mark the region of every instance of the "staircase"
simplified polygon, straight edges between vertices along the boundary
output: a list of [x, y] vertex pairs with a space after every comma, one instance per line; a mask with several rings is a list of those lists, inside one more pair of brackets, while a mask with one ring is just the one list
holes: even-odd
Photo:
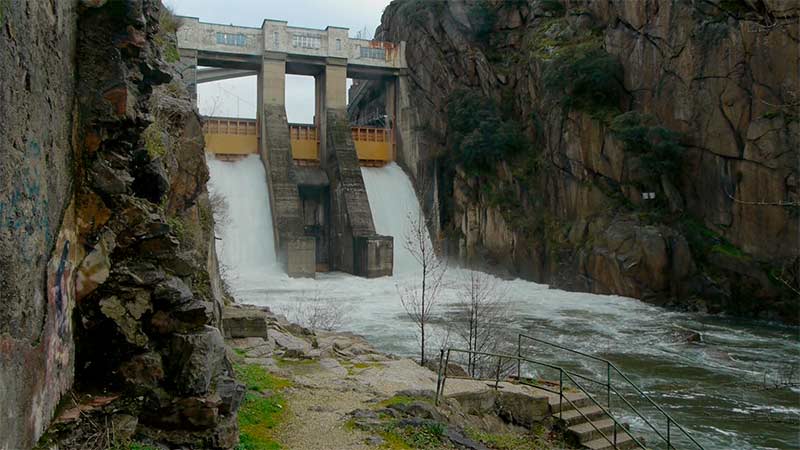
[[[596, 450], [624, 450], [632, 448], [647, 449], [642, 437], [631, 434], [627, 428], [609, 409], [614, 404], [613, 411], [634, 415], [648, 427], [659, 449], [662, 443], [669, 449], [677, 448], [676, 444], [681, 441], [681, 448], [694, 448], [704, 450], [694, 437], [612, 363], [608, 360], [536, 338], [519, 334], [516, 355], [483, 352], [453, 348], [440, 350], [439, 372], [436, 395], [437, 403], [444, 390], [445, 381], [449, 376], [446, 369], [453, 360], [450, 355], [472, 355], [493, 360], [488, 367], [496, 367], [493, 379], [485, 379], [493, 382], [496, 388], [503, 382], [526, 385], [548, 400], [550, 414], [564, 425], [567, 437], [582, 448]], [[587, 358], [605, 365], [604, 379], [596, 379], [560, 366], [525, 356], [530, 349], [523, 352], [523, 339], [554, 347], [571, 353], [577, 358]], [[640, 401], [655, 410], [654, 417], [645, 417], [630, 401]], [[544, 370], [556, 377], [549, 381], [540, 374], [530, 379], [522, 374], [535, 374], [537, 370]], [[591, 393], [588, 389], [590, 383], [601, 392]], [[666, 427], [660, 426], [656, 419], [666, 420]]]
[[626, 430], [616, 425], [616, 442], [614, 434], [614, 421], [608, 415], [604, 409], [593, 404], [587, 396], [582, 394], [575, 394], [571, 401], [562, 403], [563, 410], [559, 412], [559, 397], [550, 397], [549, 404], [554, 417], [559, 417], [566, 427], [566, 432], [583, 448], [595, 450], [625, 450], [637, 447], [636, 443]]

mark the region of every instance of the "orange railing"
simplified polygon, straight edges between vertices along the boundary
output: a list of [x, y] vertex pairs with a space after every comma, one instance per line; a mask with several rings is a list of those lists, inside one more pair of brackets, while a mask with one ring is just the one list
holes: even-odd
[[214, 118], [205, 118], [203, 129], [205, 137], [206, 151], [217, 154], [243, 155], [253, 153], [258, 153], [258, 133], [255, 119]]
[[[242, 119], [215, 117], [206, 117], [203, 126], [206, 143], [206, 151], [217, 154], [240, 155], [258, 153], [258, 127], [255, 119]], [[352, 128], [352, 137], [360, 162], [365, 165], [382, 165], [395, 159], [394, 150], [394, 137], [391, 129], [361, 126]], [[319, 162], [319, 136], [317, 128], [312, 124], [289, 124], [289, 132], [293, 158], [298, 161], [309, 162]]]

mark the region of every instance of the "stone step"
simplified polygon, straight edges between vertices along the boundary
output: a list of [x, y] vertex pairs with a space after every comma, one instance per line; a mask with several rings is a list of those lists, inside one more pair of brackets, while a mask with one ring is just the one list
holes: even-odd
[[[600, 419], [606, 416], [606, 412], [601, 407], [594, 406], [579, 407], [580, 412], [575, 409], [565, 410], [560, 417], [568, 426], [571, 426], [585, 423], [589, 420], [593, 420]], [[557, 413], [555, 417], [558, 417]]]
[[[618, 433], [617, 436], [616, 447], [603, 437], [582, 443], [583, 448], [594, 450], [626, 450], [639, 447], [638, 446], [631, 436], [626, 433]], [[613, 435], [608, 437], [613, 441]]]
[[[558, 394], [550, 396], [548, 401], [554, 415], [557, 415], [561, 410], [565, 411], [576, 409], [574, 407], [580, 408], [592, 406], [593, 402], [586, 395], [575, 393], [564, 393], [565, 399], [561, 403]], [[561, 409], [559, 407], [561, 404]]]
[[[603, 439], [603, 434], [613, 440], [614, 428], [614, 421], [609, 418], [588, 422], [582, 423], [568, 427], [568, 431], [576, 436], [580, 442], [585, 442], [598, 439]], [[621, 426], [617, 426], [617, 437], [627, 434], [627, 433]]]

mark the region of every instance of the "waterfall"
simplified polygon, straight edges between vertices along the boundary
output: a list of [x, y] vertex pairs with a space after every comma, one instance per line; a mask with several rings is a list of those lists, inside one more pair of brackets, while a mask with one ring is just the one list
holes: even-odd
[[216, 229], [218, 239], [216, 246], [220, 261], [227, 274], [226, 278], [236, 287], [262, 280], [265, 276], [274, 274], [280, 270], [276, 258], [271, 211], [265, 170], [257, 155], [249, 155], [242, 159], [235, 161], [221, 161], [208, 156], [207, 160], [210, 176], [208, 187], [210, 195], [224, 199], [226, 206], [222, 211], [215, 211]]
[[[419, 264], [403, 243], [413, 234], [413, 220], [422, 217], [418, 200], [414, 189], [410, 180], [403, 170], [396, 163], [392, 162], [381, 168], [362, 167], [362, 174], [368, 196], [375, 227], [377, 234], [394, 236], [394, 274], [402, 274], [415, 271], [419, 268]], [[426, 231], [426, 239], [430, 239]]]

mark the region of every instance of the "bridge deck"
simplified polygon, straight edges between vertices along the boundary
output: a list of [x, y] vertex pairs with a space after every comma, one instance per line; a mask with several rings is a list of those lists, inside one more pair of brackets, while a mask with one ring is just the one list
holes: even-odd
[[400, 69], [405, 67], [404, 44], [349, 38], [347, 28], [331, 27], [321, 30], [288, 26], [286, 21], [264, 20], [262, 28], [257, 28], [201, 22], [198, 18], [181, 17], [182, 25], [178, 32], [179, 49], [197, 51], [199, 65], [240, 69], [257, 69], [262, 55], [266, 53], [276, 53], [287, 54], [287, 73], [309, 74], [309, 66], [324, 65], [327, 59], [334, 58], [347, 61], [349, 76], [368, 78], [385, 75], [396, 75]]

